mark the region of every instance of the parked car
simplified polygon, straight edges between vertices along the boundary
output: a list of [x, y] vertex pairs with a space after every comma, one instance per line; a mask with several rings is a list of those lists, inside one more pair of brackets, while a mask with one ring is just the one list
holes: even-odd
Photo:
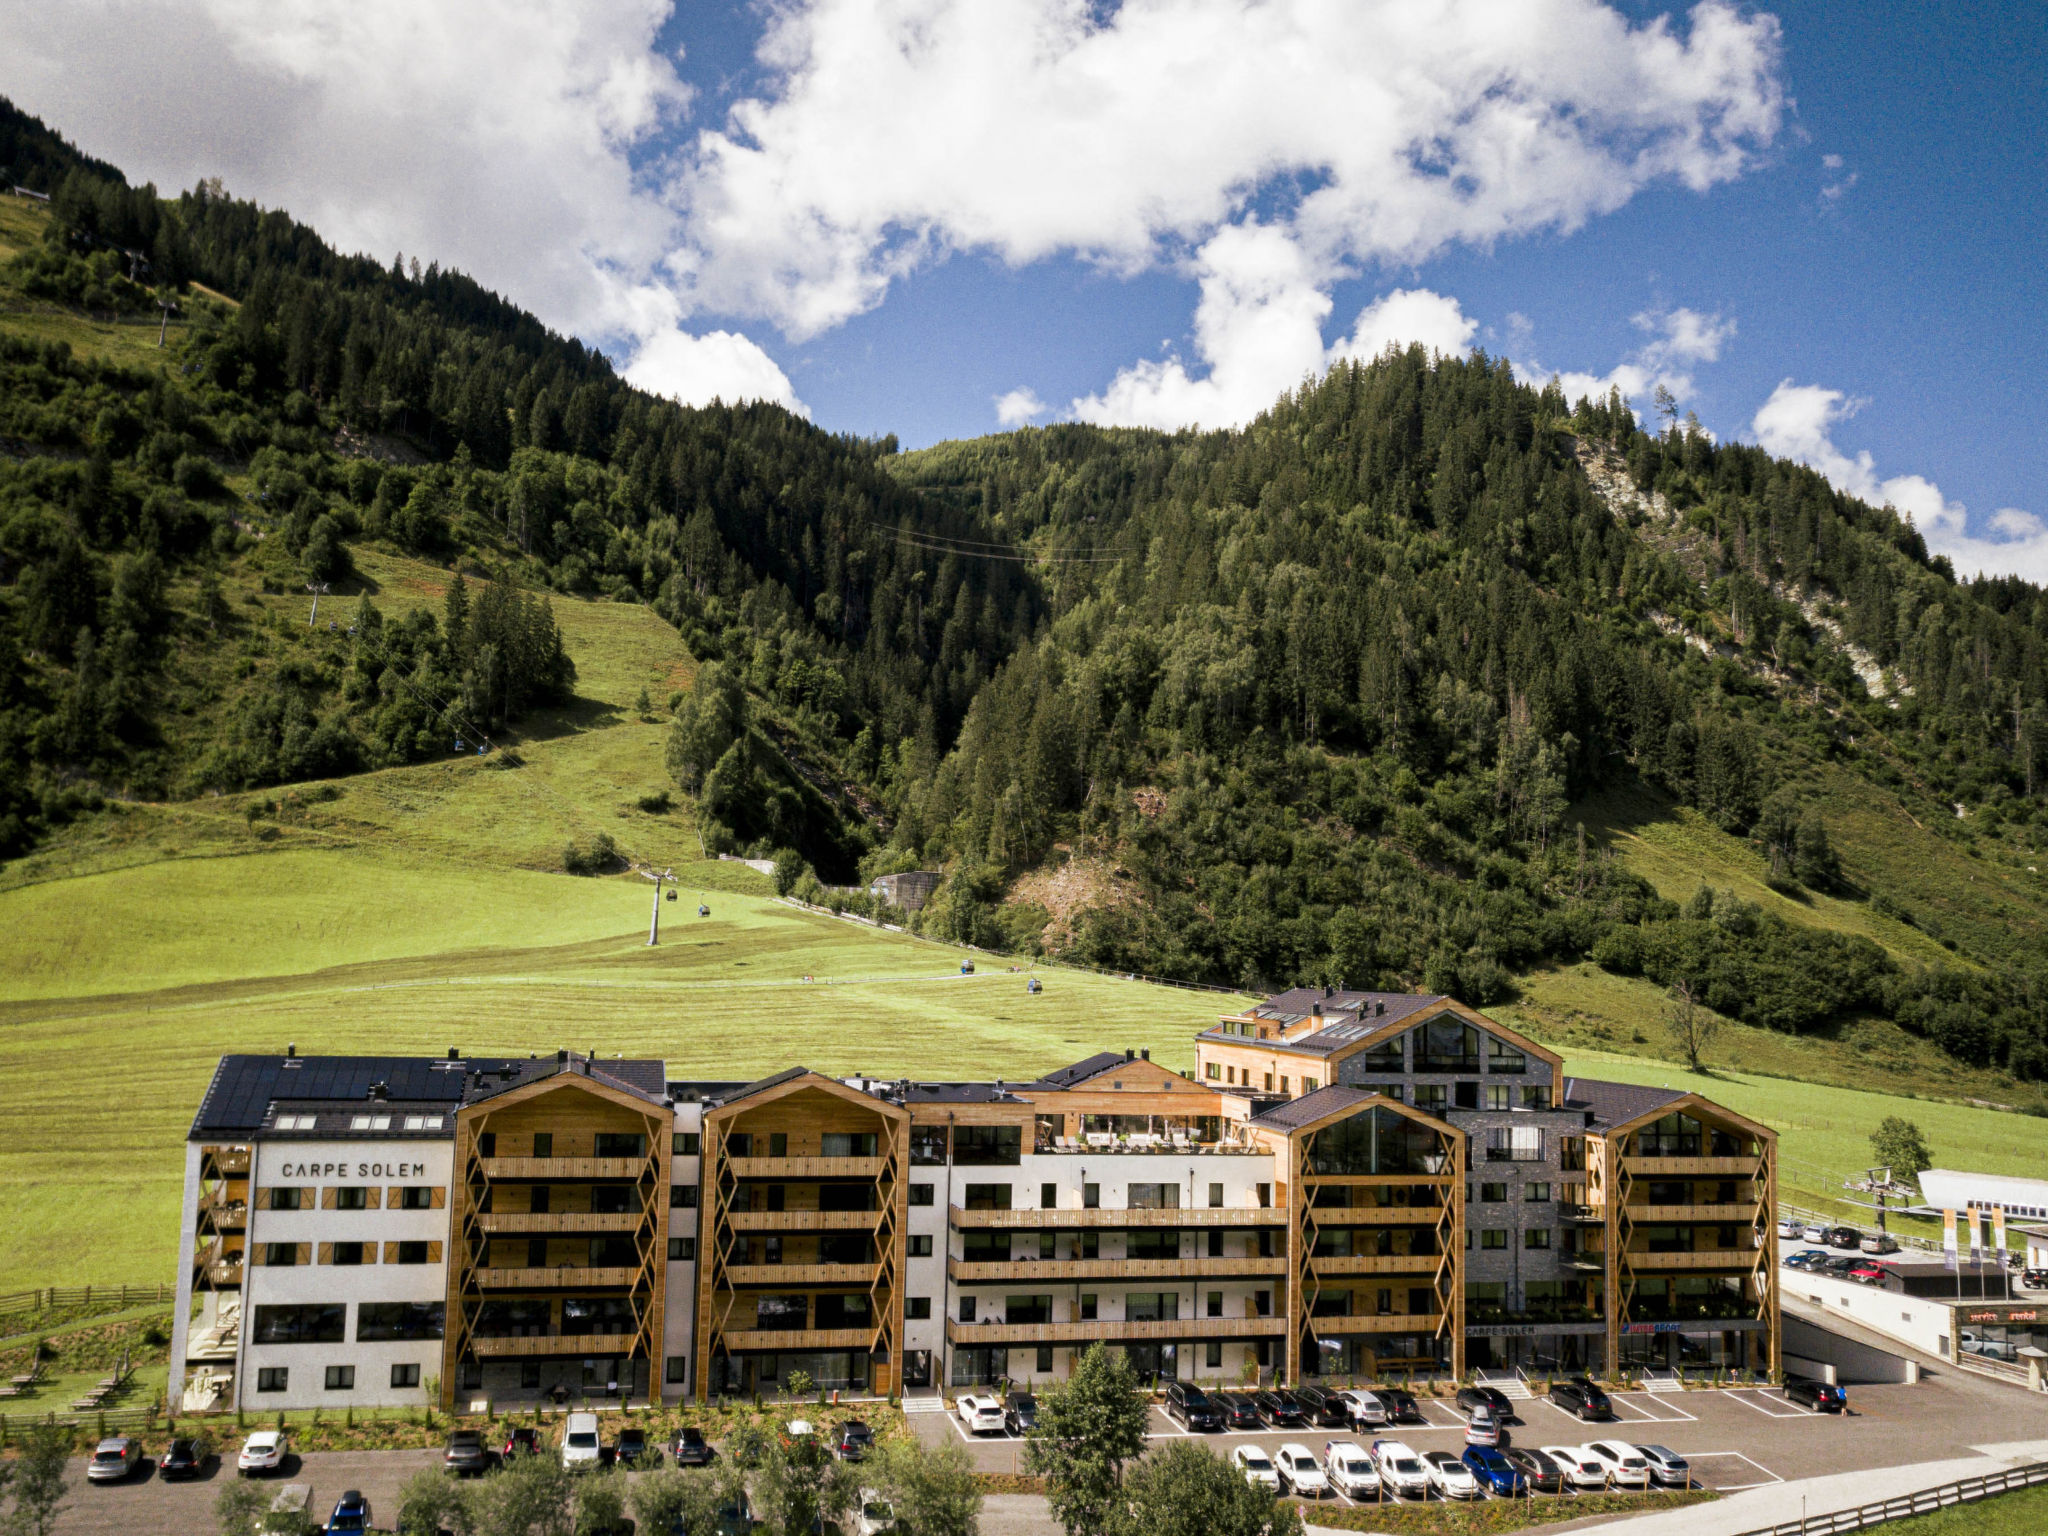
[[1828, 1230], [1825, 1240], [1830, 1247], [1839, 1249], [1860, 1250], [1864, 1235], [1860, 1230], [1849, 1226], [1836, 1226]]
[[1220, 1431], [1224, 1426], [1224, 1416], [1220, 1407], [1208, 1393], [1193, 1383], [1175, 1380], [1167, 1383], [1164, 1395], [1164, 1411], [1168, 1417], [1181, 1423], [1188, 1431]]
[[[869, 1425], [861, 1420], [851, 1419], [842, 1422], [833, 1429], [830, 1439], [830, 1449], [837, 1459], [848, 1462], [858, 1462], [864, 1460], [873, 1447], [874, 1435]], [[1011, 1394], [1012, 1405], [1021, 1396], [1030, 1406], [1035, 1418], [1035, 1403], [1025, 1394]], [[1006, 1414], [1014, 1412], [1014, 1408], [1006, 1407]]]
[[1886, 1233], [1869, 1234], [1861, 1240], [1860, 1249], [1863, 1253], [1881, 1255], [1900, 1252], [1900, 1246], [1896, 1239]]
[[676, 1467], [698, 1467], [710, 1465], [716, 1458], [716, 1451], [697, 1428], [686, 1426], [678, 1429], [670, 1439], [669, 1453]]
[[456, 1429], [449, 1434], [444, 1454], [443, 1469], [459, 1476], [481, 1475], [490, 1469], [493, 1458], [484, 1444], [480, 1431], [469, 1429]]
[[1636, 1447], [1625, 1442], [1602, 1440], [1588, 1443], [1583, 1449], [1604, 1467], [1609, 1482], [1616, 1485], [1640, 1487], [1646, 1489], [1650, 1486], [1653, 1474], [1649, 1462]]
[[1874, 1260], [1865, 1260], [1851, 1266], [1846, 1272], [1846, 1278], [1861, 1284], [1881, 1284], [1890, 1273], [1886, 1266]]
[[1781, 1260], [1784, 1266], [1796, 1269], [1809, 1269], [1818, 1263], [1825, 1262], [1830, 1256], [1826, 1250], [1817, 1248], [1805, 1248], [1790, 1255]]
[[1862, 1261], [1859, 1255], [1851, 1255], [1832, 1256], [1810, 1267], [1809, 1271], [1837, 1278], [1846, 1278], [1848, 1271]]
[[143, 1466], [143, 1449], [140, 1441], [128, 1436], [113, 1436], [100, 1440], [87, 1469], [87, 1480], [94, 1483], [127, 1481]]
[[1567, 1485], [1573, 1488], [1603, 1488], [1607, 1481], [1607, 1472], [1603, 1463], [1591, 1456], [1581, 1446], [1550, 1445], [1541, 1448], [1543, 1454], [1557, 1464]]
[[561, 1461], [564, 1469], [577, 1470], [597, 1467], [603, 1462], [598, 1420], [595, 1413], [580, 1410], [568, 1416], [560, 1452]]
[[1825, 1243], [1828, 1239], [1829, 1227], [1822, 1223], [1809, 1221], [1803, 1226], [1800, 1234], [1803, 1240], [1813, 1243]]
[[898, 1529], [894, 1512], [885, 1495], [873, 1488], [864, 1488], [859, 1491], [858, 1504], [854, 1521], [854, 1536], [883, 1536]]
[[1419, 1455], [1405, 1442], [1381, 1438], [1372, 1443], [1371, 1452], [1384, 1491], [1398, 1498], [1426, 1498], [1430, 1490], [1430, 1479]]
[[1281, 1480], [1288, 1492], [1298, 1497], [1318, 1499], [1330, 1491], [1330, 1484], [1322, 1466], [1307, 1446], [1296, 1442], [1283, 1443], [1275, 1455], [1274, 1460]]
[[1960, 1353], [2001, 1360], [2016, 1360], [2016, 1352], [2013, 1345], [2006, 1340], [1990, 1338], [1968, 1329], [1963, 1329], [1958, 1332], [1958, 1349]]
[[1802, 1237], [1804, 1230], [1804, 1223], [1797, 1218], [1788, 1217], [1780, 1220], [1777, 1224], [1777, 1235], [1782, 1239], [1798, 1240]]
[[1447, 1451], [1431, 1451], [1423, 1454], [1422, 1460], [1430, 1488], [1446, 1500], [1467, 1500], [1481, 1498], [1481, 1486], [1471, 1472], [1457, 1456]]
[[2048, 1268], [2026, 1268], [2021, 1271], [2020, 1284], [2024, 1289], [2048, 1289]]
[[538, 1454], [539, 1442], [537, 1429], [529, 1427], [516, 1427], [509, 1430], [506, 1440], [500, 1454], [507, 1460], [517, 1456]]
[[645, 1464], [652, 1464], [660, 1459], [658, 1450], [650, 1452], [645, 1431], [639, 1428], [622, 1428], [618, 1433], [612, 1449], [612, 1459], [615, 1465], [630, 1469]]
[[1299, 1427], [1306, 1423], [1306, 1414], [1302, 1404], [1292, 1392], [1282, 1389], [1276, 1389], [1256, 1394], [1255, 1401], [1263, 1418], [1274, 1427]]
[[198, 1476], [203, 1472], [207, 1458], [201, 1451], [200, 1443], [193, 1438], [181, 1437], [172, 1440], [164, 1455], [159, 1458], [157, 1465], [158, 1474], [164, 1481], [177, 1480]]
[[[749, 1499], [745, 1491], [735, 1491], [729, 1499], [721, 1502], [716, 1517], [718, 1536], [752, 1536], [754, 1521]], [[674, 1528], [680, 1536], [684, 1529], [680, 1523]]]
[[237, 1457], [238, 1474], [244, 1476], [283, 1471], [289, 1454], [288, 1436], [283, 1431], [265, 1430], [253, 1433], [246, 1439]]
[[1351, 1426], [1362, 1429], [1381, 1426], [1388, 1422], [1387, 1406], [1377, 1392], [1365, 1389], [1351, 1389], [1342, 1393], [1350, 1413]]
[[1258, 1430], [1264, 1426], [1253, 1396], [1245, 1393], [1227, 1392], [1214, 1394], [1214, 1400], [1218, 1406], [1227, 1430], [1241, 1432]]
[[1483, 1407], [1490, 1412], [1498, 1423], [1507, 1423], [1516, 1419], [1516, 1415], [1511, 1400], [1497, 1388], [1485, 1386], [1470, 1386], [1459, 1389], [1456, 1398], [1457, 1408], [1469, 1416], [1476, 1410]]
[[1376, 1388], [1375, 1393], [1385, 1408], [1387, 1424], [1427, 1423], [1413, 1394], [1402, 1388]]
[[1328, 1441], [1324, 1447], [1324, 1470], [1329, 1481], [1343, 1496], [1353, 1499], [1376, 1498], [1380, 1490], [1380, 1478], [1370, 1454], [1355, 1441]]
[[361, 1533], [371, 1530], [371, 1510], [369, 1502], [359, 1490], [350, 1489], [345, 1491], [337, 1502], [325, 1530], [330, 1533]]
[[1843, 1412], [1847, 1406], [1846, 1392], [1840, 1386], [1804, 1378], [1791, 1378], [1785, 1382], [1784, 1392], [1786, 1400], [1815, 1412]]
[[1527, 1486], [1536, 1492], [1546, 1494], [1562, 1493], [1565, 1485], [1565, 1470], [1554, 1458], [1541, 1451], [1510, 1447], [1501, 1452], [1523, 1476]]
[[1481, 1446], [1469, 1446], [1462, 1457], [1463, 1465], [1485, 1493], [1498, 1497], [1516, 1497], [1526, 1493], [1528, 1486], [1526, 1477], [1503, 1452], [1496, 1448]]
[[1604, 1391], [1585, 1377], [1573, 1377], [1562, 1381], [1554, 1381], [1548, 1394], [1548, 1399], [1551, 1404], [1585, 1421], [1604, 1420], [1612, 1415], [1612, 1405]]
[[1279, 1475], [1270, 1458], [1258, 1446], [1242, 1445], [1232, 1451], [1232, 1461], [1239, 1473], [1253, 1486], [1262, 1487], [1277, 1493], [1279, 1489]]
[[1689, 1462], [1663, 1445], [1642, 1444], [1635, 1447], [1649, 1464], [1654, 1481], [1668, 1486], [1689, 1487], [1692, 1482]]
[[1004, 1403], [1006, 1425], [1008, 1432], [1021, 1437], [1027, 1434], [1035, 1427], [1038, 1404], [1035, 1395], [1027, 1392], [1012, 1391], [1006, 1395]]
[[1308, 1422], [1319, 1426], [1340, 1428], [1347, 1427], [1351, 1421], [1349, 1402], [1340, 1391], [1316, 1385], [1308, 1385], [1295, 1389], [1294, 1395], [1301, 1404]]
[[1003, 1433], [1007, 1427], [1003, 1404], [995, 1397], [983, 1394], [963, 1393], [956, 1400], [956, 1410], [962, 1424], [971, 1434]]
[[1465, 1443], [1469, 1446], [1493, 1447], [1499, 1444], [1501, 1427], [1491, 1410], [1482, 1406], [1473, 1410], [1468, 1419], [1464, 1434]]

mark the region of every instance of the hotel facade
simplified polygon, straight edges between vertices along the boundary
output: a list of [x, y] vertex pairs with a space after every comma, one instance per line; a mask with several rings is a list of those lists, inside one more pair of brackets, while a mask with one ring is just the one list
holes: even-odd
[[671, 1081], [662, 1062], [557, 1054], [517, 1059], [225, 1056], [190, 1131], [170, 1400], [188, 1411], [587, 1397], [656, 1401], [771, 1390], [799, 1371], [819, 1386], [878, 1395], [1057, 1378], [1095, 1341], [1124, 1348], [1144, 1374], [1222, 1383], [1704, 1363], [1774, 1373], [1781, 1359], [1774, 1231], [1776, 1144], [1772, 1131], [1693, 1094], [1565, 1077], [1557, 1055], [1449, 998], [1296, 989], [1204, 1031], [1189, 1075], [1129, 1052], [1103, 1053], [1028, 1082], [939, 1082], [790, 1070], [756, 1082]]

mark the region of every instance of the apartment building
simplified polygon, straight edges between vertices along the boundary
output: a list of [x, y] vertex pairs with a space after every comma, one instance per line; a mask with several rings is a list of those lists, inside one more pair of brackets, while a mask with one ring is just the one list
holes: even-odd
[[1099, 1054], [1027, 1082], [937, 1082], [791, 1069], [753, 1083], [669, 1080], [662, 1063], [555, 1054], [519, 1060], [224, 1057], [190, 1134], [173, 1396], [195, 1407], [580, 1398], [667, 1399], [769, 1390], [798, 1372], [820, 1386], [878, 1394], [1064, 1376], [1079, 1348], [1121, 1346], [1148, 1375], [1229, 1381], [1371, 1376], [1382, 1371], [1706, 1362], [1775, 1370], [1779, 1354], [1773, 1229], [1775, 1136], [1691, 1093], [1565, 1078], [1557, 1055], [1449, 998], [1295, 990], [1203, 1031], [1188, 1075], [1129, 1052]]

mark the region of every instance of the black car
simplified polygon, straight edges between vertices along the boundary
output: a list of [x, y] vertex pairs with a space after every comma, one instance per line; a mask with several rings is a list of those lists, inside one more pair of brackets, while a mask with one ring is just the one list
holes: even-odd
[[1413, 1394], [1404, 1389], [1380, 1387], [1373, 1390], [1385, 1407], [1388, 1424], [1427, 1423]]
[[1564, 1486], [1564, 1471], [1557, 1463], [1540, 1451], [1507, 1446], [1500, 1452], [1524, 1478], [1528, 1487], [1539, 1493], [1553, 1494], [1561, 1492]]
[[1846, 1226], [1837, 1226], [1827, 1229], [1825, 1236], [1826, 1244], [1831, 1248], [1860, 1250], [1865, 1235], [1856, 1228]]
[[697, 1428], [686, 1426], [676, 1430], [669, 1443], [669, 1453], [677, 1467], [709, 1466], [715, 1459], [716, 1451]]
[[529, 1427], [520, 1427], [511, 1429], [502, 1448], [502, 1456], [508, 1460], [516, 1456], [529, 1456], [537, 1454], [539, 1446], [537, 1431]]
[[2024, 1289], [2048, 1289], [2048, 1268], [2026, 1268], [2021, 1273], [2020, 1283]]
[[198, 1476], [203, 1472], [206, 1460], [197, 1442], [190, 1438], [175, 1438], [158, 1462], [158, 1474], [165, 1480], [175, 1480]]
[[1164, 1393], [1164, 1410], [1168, 1417], [1177, 1420], [1189, 1431], [1219, 1431], [1224, 1428], [1224, 1415], [1220, 1405], [1200, 1387], [1188, 1382], [1174, 1380], [1167, 1383]]
[[658, 1452], [651, 1456], [644, 1429], [623, 1427], [618, 1433], [612, 1451], [613, 1464], [621, 1467], [632, 1468], [658, 1459]]
[[[871, 1428], [864, 1421], [848, 1420], [840, 1424], [831, 1432], [830, 1447], [834, 1455], [842, 1461], [853, 1462], [863, 1461], [873, 1446], [874, 1438]], [[1022, 1395], [1012, 1394], [1012, 1402]], [[1028, 1396], [1023, 1399], [1030, 1402]]]
[[1315, 1385], [1308, 1385], [1295, 1389], [1294, 1395], [1301, 1404], [1309, 1422], [1324, 1427], [1348, 1428], [1350, 1424], [1350, 1405], [1338, 1391]]
[[1516, 1418], [1512, 1404], [1505, 1394], [1496, 1388], [1483, 1386], [1470, 1386], [1459, 1389], [1456, 1398], [1457, 1408], [1469, 1417], [1475, 1410], [1483, 1408], [1491, 1415], [1497, 1424], [1510, 1422]]
[[1845, 1412], [1847, 1407], [1846, 1392], [1838, 1386], [1802, 1378], [1794, 1378], [1787, 1381], [1784, 1389], [1786, 1400], [1816, 1412]]
[[1818, 1273], [1839, 1278], [1846, 1278], [1848, 1271], [1864, 1262], [1863, 1257], [1859, 1252], [1832, 1257], [1812, 1267], [1811, 1272]]
[[1234, 1392], [1221, 1392], [1213, 1395], [1212, 1400], [1218, 1407], [1226, 1430], [1237, 1432], [1258, 1430], [1264, 1427], [1256, 1402], [1250, 1394]]
[[1275, 1428], [1304, 1426], [1308, 1417], [1301, 1402], [1291, 1391], [1280, 1389], [1258, 1393], [1254, 1400], [1262, 1417]]
[[1583, 1421], [1598, 1421], [1608, 1419], [1612, 1413], [1612, 1406], [1606, 1394], [1586, 1377], [1575, 1377], [1553, 1383], [1547, 1398], [1552, 1405], [1573, 1414]]
[[460, 1476], [480, 1475], [490, 1470], [494, 1459], [478, 1431], [458, 1429], [449, 1434], [444, 1456], [443, 1469]]

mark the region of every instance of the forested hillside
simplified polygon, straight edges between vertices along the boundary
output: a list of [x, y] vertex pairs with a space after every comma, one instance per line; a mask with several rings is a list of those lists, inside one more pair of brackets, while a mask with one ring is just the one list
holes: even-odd
[[[19, 852], [110, 796], [177, 797], [336, 774], [513, 741], [534, 708], [571, 699], [576, 684], [544, 595], [550, 590], [651, 605], [705, 663], [675, 712], [668, 767], [725, 845], [807, 862], [828, 885], [889, 869], [944, 866], [949, 879], [921, 923], [941, 935], [1204, 981], [1419, 986], [1498, 1003], [1533, 966], [1579, 960], [1692, 991], [1726, 1016], [1796, 1034], [1881, 1015], [1972, 1064], [2048, 1079], [2048, 932], [2037, 904], [1998, 922], [1943, 920], [1933, 888], [1847, 845], [1822, 785], [1861, 784], [1987, 880], [2020, 890], [2048, 825], [2048, 599], [2017, 580], [1958, 582], [1897, 516], [1838, 495], [1814, 473], [1697, 430], [1515, 381], [1504, 363], [1396, 353], [1306, 386], [1242, 432], [1165, 434], [1056, 427], [919, 451], [827, 434], [772, 406], [687, 410], [626, 387], [605, 359], [453, 272], [334, 254], [308, 229], [207, 185], [171, 199], [126, 184], [0, 103], [0, 162], [51, 202], [10, 204], [0, 271], [0, 856]], [[1757, 849], [1791, 917], [1708, 887], [1673, 902], [1613, 857], [1587, 807], [1623, 793], [1672, 815], [1686, 807]], [[441, 611], [388, 620], [350, 555], [378, 542], [467, 571]], [[1936, 962], [1798, 916], [1822, 895], [1918, 926]], [[231, 596], [327, 585], [320, 625], [296, 634], [251, 623]], [[63, 315], [136, 318], [118, 354], [66, 345]]]

